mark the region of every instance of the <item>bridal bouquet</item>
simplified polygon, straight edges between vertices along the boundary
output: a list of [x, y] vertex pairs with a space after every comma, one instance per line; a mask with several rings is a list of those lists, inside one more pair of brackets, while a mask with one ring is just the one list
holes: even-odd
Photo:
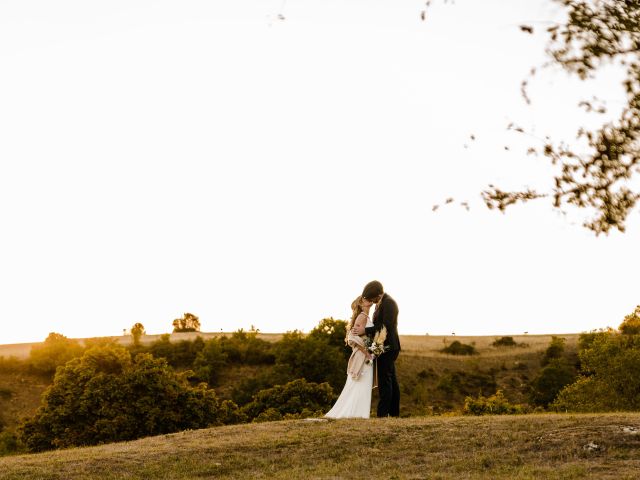
[[387, 334], [386, 326], [385, 328], [383, 325], [382, 329], [377, 332], [372, 340], [367, 340], [367, 348], [374, 356], [378, 357], [385, 352], [388, 348], [384, 344]]

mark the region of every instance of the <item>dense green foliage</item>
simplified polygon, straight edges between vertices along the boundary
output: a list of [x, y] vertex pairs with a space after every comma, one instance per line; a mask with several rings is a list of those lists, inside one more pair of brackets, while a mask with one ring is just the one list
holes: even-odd
[[613, 411], [636, 411], [640, 409], [640, 335], [627, 335], [609, 331], [588, 334], [582, 343], [579, 355], [581, 366], [581, 375], [578, 380], [561, 391], [553, 405], [557, 409], [561, 411], [590, 412]]
[[296, 418], [303, 418], [322, 415], [330, 408], [335, 396], [330, 385], [326, 383], [319, 384], [307, 381], [301, 378], [283, 385], [277, 385], [272, 388], [260, 391], [243, 409], [247, 416], [255, 421], [267, 421]]
[[554, 401], [560, 391], [566, 386], [574, 382], [576, 379], [577, 374], [575, 366], [571, 364], [565, 353], [565, 339], [559, 337], [553, 336], [551, 341], [543, 356], [542, 361], [543, 368], [530, 384], [531, 391], [529, 396], [530, 400], [534, 405], [546, 408]]
[[623, 321], [619, 327], [620, 333], [628, 335], [636, 335], [640, 334], [640, 305], [635, 308], [636, 309], [632, 313], [626, 316]]
[[165, 360], [153, 358], [150, 354], [139, 354], [133, 359], [128, 351], [123, 348], [114, 346], [103, 346], [88, 349], [82, 357], [73, 359], [57, 371], [53, 383], [43, 396], [42, 403], [35, 416], [25, 422], [21, 429], [22, 440], [30, 451], [39, 451], [54, 448], [96, 444], [105, 442], [125, 440], [193, 428], [199, 428], [221, 423], [218, 413], [220, 405], [213, 390], [209, 390], [204, 383], [192, 388], [184, 375], [178, 374], [170, 368]]
[[62, 366], [70, 360], [82, 354], [84, 348], [76, 341], [68, 338], [63, 335], [51, 332], [42, 344], [33, 346], [30, 355], [30, 365], [37, 371], [49, 375], [54, 374], [58, 366]]

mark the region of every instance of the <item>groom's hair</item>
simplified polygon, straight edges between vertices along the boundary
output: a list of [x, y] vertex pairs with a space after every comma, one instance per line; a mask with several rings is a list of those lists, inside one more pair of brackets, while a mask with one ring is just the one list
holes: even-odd
[[362, 297], [368, 300], [373, 299], [383, 294], [384, 292], [382, 284], [378, 281], [375, 280], [370, 282], [365, 286], [363, 290]]

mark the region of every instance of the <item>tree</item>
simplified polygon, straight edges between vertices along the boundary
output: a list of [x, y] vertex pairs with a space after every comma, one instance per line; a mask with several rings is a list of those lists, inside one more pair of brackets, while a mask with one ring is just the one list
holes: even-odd
[[632, 313], [626, 316], [623, 321], [619, 327], [619, 331], [623, 334], [631, 335], [635, 335], [640, 334], [640, 305], [635, 308], [636, 309]]
[[276, 364], [275, 368], [280, 383], [304, 377], [307, 381], [319, 383], [327, 382], [335, 389], [342, 388], [346, 379], [346, 372], [347, 362], [342, 354], [342, 350], [329, 344], [327, 338], [306, 337], [297, 331], [285, 333], [280, 341], [274, 346], [275, 360]]
[[328, 411], [335, 397], [332, 389], [328, 383], [317, 384], [300, 378], [284, 385], [277, 385], [271, 388], [258, 392], [250, 403], [243, 407], [243, 412], [251, 419], [256, 421], [279, 420], [285, 418], [303, 418], [316, 415], [320, 415]]
[[581, 364], [581, 375], [576, 382], [564, 388], [559, 394], [552, 407], [561, 411], [591, 412], [612, 411], [636, 411], [640, 409], [640, 371], [638, 367], [640, 363], [640, 335], [625, 335], [609, 331], [588, 334], [588, 341], [581, 343], [582, 347], [579, 353]]
[[[558, 169], [553, 178], [553, 187], [544, 193], [531, 190], [506, 192], [492, 185], [482, 194], [487, 206], [503, 211], [512, 204], [539, 198], [551, 198], [555, 209], [571, 206], [593, 212], [594, 216], [583, 224], [597, 234], [608, 233], [612, 227], [624, 232], [626, 219], [640, 197], [640, 192], [633, 183], [640, 170], [640, 2], [633, 0], [554, 0], [567, 10], [567, 22], [546, 28], [549, 35], [548, 53], [551, 59], [547, 66], [557, 65], [582, 80], [592, 78], [602, 66], [614, 63], [626, 72], [623, 83], [627, 98], [626, 103], [618, 117], [593, 130], [576, 126], [578, 144], [557, 143], [546, 137], [540, 146], [530, 147], [529, 153], [545, 155]], [[606, 115], [607, 109], [596, 100], [579, 103], [589, 112]], [[520, 28], [526, 33], [533, 33], [535, 27], [524, 25]], [[516, 132], [527, 133], [520, 127], [509, 126]], [[523, 95], [528, 103], [525, 80], [523, 84]]]
[[205, 342], [204, 346], [197, 355], [193, 363], [193, 367], [197, 376], [200, 380], [205, 381], [212, 386], [217, 384], [221, 371], [227, 365], [227, 355], [222, 350], [220, 342], [217, 338], [212, 338]]
[[131, 334], [133, 338], [133, 342], [135, 346], [141, 345], [140, 344], [140, 340], [141, 336], [146, 334], [144, 326], [140, 323], [139, 322], [134, 324], [131, 328]]
[[76, 340], [72, 340], [59, 333], [51, 332], [42, 344], [33, 346], [30, 353], [30, 363], [36, 371], [49, 375], [55, 373], [57, 367], [63, 365], [75, 357], [82, 355], [83, 349]]
[[[34, 416], [26, 421], [20, 428], [21, 439], [30, 451], [37, 451], [134, 439], [145, 436], [162, 434], [187, 429], [201, 428], [221, 423], [219, 412], [220, 405], [214, 392], [202, 384], [192, 388], [187, 379], [188, 374], [178, 374], [170, 368], [164, 359], [157, 359], [149, 354], [139, 354], [133, 359], [128, 351], [121, 347], [112, 345], [94, 347], [86, 351], [82, 357], [73, 359], [57, 371], [53, 384], [43, 394], [41, 405]], [[224, 418], [233, 419], [233, 405], [227, 403], [224, 408]]]
[[200, 331], [200, 322], [198, 317], [190, 313], [184, 313], [183, 317], [173, 320], [173, 333], [182, 332], [195, 332]]

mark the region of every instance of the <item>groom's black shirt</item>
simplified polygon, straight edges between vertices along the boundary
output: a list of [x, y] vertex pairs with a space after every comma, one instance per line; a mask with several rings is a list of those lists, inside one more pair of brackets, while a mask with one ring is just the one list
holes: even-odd
[[401, 350], [397, 328], [398, 306], [391, 296], [385, 293], [383, 296], [381, 301], [374, 314], [373, 319], [374, 326], [364, 329], [367, 335], [372, 336], [384, 326], [386, 327], [387, 332], [387, 336], [384, 344], [389, 347], [389, 351], [399, 351]]

